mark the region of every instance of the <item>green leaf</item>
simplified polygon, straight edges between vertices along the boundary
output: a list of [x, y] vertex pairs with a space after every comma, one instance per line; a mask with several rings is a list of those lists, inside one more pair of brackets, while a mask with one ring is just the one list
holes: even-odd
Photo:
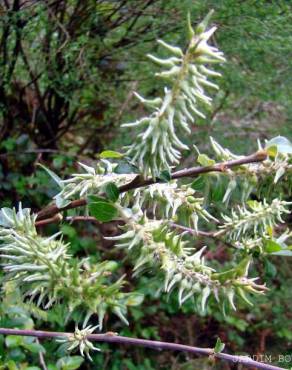
[[16, 336], [10, 335], [5, 338], [5, 343], [8, 348], [13, 348], [21, 346], [23, 343], [23, 337], [19, 336]]
[[210, 158], [205, 154], [200, 154], [197, 159], [197, 161], [200, 165], [205, 167], [207, 166], [211, 166], [215, 164], [216, 163], [215, 160], [214, 160]]
[[88, 194], [87, 199], [88, 204], [95, 202], [107, 202], [107, 199], [104, 198], [99, 196], [93, 195], [89, 195]]
[[98, 221], [103, 222], [107, 222], [111, 221], [115, 218], [117, 217], [118, 213], [117, 208], [111, 203], [103, 201], [99, 201], [101, 202], [94, 202], [89, 204], [89, 210], [91, 215], [95, 217]]
[[110, 150], [106, 150], [106, 151], [101, 152], [99, 156], [104, 159], [109, 158], [122, 158], [124, 155], [121, 153], [114, 151]]
[[140, 305], [143, 301], [144, 299], [144, 295], [139, 293], [130, 293], [126, 299], [125, 304], [127, 306], [136, 306]]
[[67, 356], [58, 360], [56, 365], [58, 369], [63, 370], [74, 370], [79, 368], [84, 361], [84, 359], [80, 356]]
[[18, 370], [18, 368], [16, 364], [13, 360], [9, 360], [9, 361], [5, 363], [7, 364], [5, 364], [7, 368], [7, 370]]
[[58, 370], [57, 366], [55, 364], [51, 364], [51, 363], [47, 365], [48, 370]]
[[247, 276], [249, 266], [251, 261], [251, 257], [249, 256], [240, 261], [239, 263], [235, 268], [236, 274], [238, 277]]
[[267, 148], [267, 153], [269, 156], [270, 157], [274, 158], [276, 157], [278, 153], [278, 149], [276, 145], [272, 145]]
[[120, 266], [119, 265], [117, 261], [105, 261], [99, 264], [99, 265], [103, 267], [104, 271], [109, 271], [114, 272], [112, 271], [118, 270], [116, 269]]
[[119, 190], [117, 186], [112, 182], [106, 184], [104, 190], [107, 196], [107, 198], [113, 202], [116, 202], [118, 200], [119, 196]]
[[220, 338], [217, 338], [217, 339], [214, 350], [215, 353], [219, 353], [223, 351], [225, 347], [225, 344], [222, 342], [221, 342]]
[[286, 154], [292, 154], [292, 144], [286, 137], [280, 136], [276, 136], [278, 137], [273, 138], [269, 141], [266, 144], [265, 148], [269, 150], [270, 147], [276, 146], [279, 153]]
[[13, 360], [9, 360], [6, 364], [7, 369], [10, 370], [18, 370], [18, 368], [16, 364]]
[[277, 272], [277, 270], [274, 264], [273, 264], [267, 259], [265, 259], [264, 262], [265, 272], [268, 277], [272, 277], [272, 278], [276, 276]]
[[169, 171], [165, 170], [163, 171], [159, 174], [159, 179], [163, 181], [164, 182], [169, 182], [171, 179], [171, 173]]
[[41, 353], [39, 352], [45, 353], [45, 349], [44, 348], [41, 344], [37, 343], [35, 343], [25, 344], [27, 343], [23, 344], [23, 347], [32, 353]]
[[217, 180], [210, 186], [210, 199], [214, 202], [221, 202], [226, 192], [226, 184], [222, 176], [217, 176]]
[[272, 226], [268, 226], [266, 229], [267, 234], [270, 236], [271, 239], [273, 236], [273, 227]]
[[77, 233], [74, 227], [71, 226], [67, 224], [65, 224], [61, 226], [62, 235], [63, 234], [67, 236], [72, 239], [72, 238], [76, 237]]
[[202, 192], [204, 191], [206, 184], [206, 177], [204, 176], [200, 176], [198, 177], [192, 182], [191, 187], [192, 189]]
[[236, 273], [235, 269], [229, 269], [229, 270], [221, 272], [222, 273], [213, 273], [212, 275], [212, 279], [214, 280], [218, 280], [222, 283], [226, 282], [225, 281], [233, 279], [236, 275]]
[[284, 245], [278, 244], [276, 241], [272, 240], [266, 240], [264, 246], [264, 248], [265, 252], [273, 255], [284, 256], [292, 256], [292, 253], [291, 248]]
[[277, 252], [282, 250], [282, 249], [281, 245], [280, 245], [274, 241], [272, 240], [266, 240], [265, 242], [264, 249], [266, 253], [272, 253]]
[[120, 174], [131, 174], [135, 173], [138, 174], [139, 172], [139, 171], [136, 166], [127, 162], [121, 161], [121, 163], [120, 163], [115, 167], [114, 172]]
[[261, 203], [256, 200], [248, 200], [247, 203], [249, 207], [253, 210], [256, 210], [257, 208], [260, 204]]

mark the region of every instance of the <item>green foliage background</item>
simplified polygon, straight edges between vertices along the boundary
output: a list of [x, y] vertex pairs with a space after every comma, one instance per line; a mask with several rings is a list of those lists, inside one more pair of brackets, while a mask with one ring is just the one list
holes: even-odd
[[[208, 151], [208, 135], [214, 136], [221, 144], [240, 154], [253, 152], [258, 138], [262, 140], [281, 134], [291, 138], [292, 3], [288, 1], [183, 0], [91, 1], [68, 0], [59, 2], [49, 1], [0, 1], [0, 192], [1, 206], [13, 206], [20, 200], [37, 211], [49, 202], [57, 190], [44, 172], [35, 165], [40, 160], [57, 173], [68, 174], [76, 167], [77, 160], [91, 163], [104, 148], [117, 150], [131, 141], [131, 132], [127, 135], [120, 130], [121, 123], [130, 121], [142, 114], [140, 105], [132, 98], [131, 90], [138, 90], [144, 95], [152, 96], [162, 89], [161, 82], [152, 77], [156, 69], [144, 56], [149, 52], [163, 54], [154, 39], [161, 38], [173, 44], [185, 45], [185, 15], [189, 9], [193, 21], [201, 19], [212, 7], [215, 11], [213, 22], [220, 28], [213, 40], [224, 51], [228, 62], [222, 68], [221, 90], [216, 96], [213, 110], [208, 113], [207, 123], [194, 127], [188, 143], [196, 144], [203, 151]], [[275, 364], [281, 355], [291, 355], [292, 332], [291, 287], [292, 279], [290, 258], [265, 261], [262, 273], [271, 289], [265, 297], [258, 298], [251, 310], [243, 308], [225, 317], [215, 309], [215, 302], [204, 315], [188, 303], [180, 309], [175, 299], [156, 299], [157, 283], [152, 275], [131, 281], [146, 297], [141, 307], [131, 309], [128, 328], [111, 318], [107, 318], [105, 330], [116, 331], [123, 335], [179, 342], [192, 345], [213, 347], [218, 335], [232, 353], [272, 354]], [[157, 353], [151, 350], [102, 345], [102, 353], [95, 354], [93, 364], [84, 362], [80, 356], [68, 356], [57, 350], [57, 344], [48, 341], [40, 343], [24, 338], [0, 337], [0, 363], [3, 369], [41, 369], [39, 351], [45, 351], [44, 357], [49, 369], [184, 369], [201, 368], [232, 369], [226, 364], [210, 364], [208, 359], [198, 359], [175, 353]], [[17, 290], [12, 284], [5, 287], [0, 307], [0, 327], [38, 328], [56, 330], [75, 330], [69, 325], [63, 327], [65, 313], [61, 304], [50, 313], [22, 304]], [[112, 233], [111, 227], [98, 230], [91, 225], [65, 225], [60, 226], [72, 246], [72, 253], [82, 256], [89, 255], [104, 259], [117, 259], [127, 274], [128, 262], [102, 238]], [[211, 246], [210, 257], [228, 263], [231, 252], [218, 245]], [[186, 153], [182, 166], [194, 165], [196, 159]], [[291, 362], [277, 363], [286, 368], [292, 367]], [[51, 225], [44, 232], [53, 232], [57, 228]]]

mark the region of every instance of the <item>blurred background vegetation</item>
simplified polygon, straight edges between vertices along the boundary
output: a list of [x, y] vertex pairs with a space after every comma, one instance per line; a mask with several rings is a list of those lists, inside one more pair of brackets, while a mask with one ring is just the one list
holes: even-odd
[[[153, 77], [156, 69], [146, 57], [149, 52], [163, 54], [155, 39], [162, 38], [172, 44], [185, 45], [185, 21], [188, 10], [195, 24], [212, 8], [216, 11], [212, 21], [220, 28], [213, 40], [225, 53], [228, 62], [222, 66], [221, 91], [215, 96], [213, 108], [209, 111], [207, 120], [195, 126], [188, 140], [204, 151], [208, 151], [210, 135], [239, 155], [253, 152], [257, 146], [257, 139], [263, 141], [276, 135], [292, 136], [292, 72], [292, 1], [245, 0], [0, 0], [0, 192], [1, 206], [14, 206], [20, 201], [37, 211], [48, 203], [58, 190], [44, 172], [36, 166], [40, 161], [60, 175], [65, 176], [76, 169], [77, 160], [92, 164], [103, 149], [119, 150], [130, 141], [132, 133], [120, 129], [121, 124], [135, 119], [143, 113], [141, 105], [133, 97], [133, 89], [143, 95], [154, 96], [161, 93], [163, 85]], [[129, 281], [147, 296], [144, 303], [130, 312], [130, 326], [126, 328], [111, 318], [106, 321], [106, 329], [128, 335], [212, 347], [219, 335], [231, 352], [240, 354], [271, 355], [275, 364], [281, 355], [291, 355], [292, 331], [291, 261], [279, 259], [265, 261], [261, 273], [271, 288], [270, 292], [256, 301], [252, 309], [243, 308], [225, 317], [212, 305], [204, 315], [189, 304], [179, 309], [175, 299], [156, 299], [157, 282], [151, 276]], [[210, 364], [208, 359], [199, 359], [176, 353], [159, 353], [144, 349], [102, 345], [103, 352], [94, 356], [94, 364], [83, 363], [80, 356], [68, 356], [58, 352], [54, 342], [36, 343], [24, 338], [0, 337], [0, 369], [42, 369], [44, 359], [49, 369], [185, 369], [236, 369], [229, 364]], [[12, 283], [3, 295], [0, 307], [0, 326], [23, 328], [37, 327], [41, 319], [43, 329], [72, 330], [69, 324], [64, 328], [65, 314], [61, 304], [49, 313], [20, 303], [20, 298]], [[120, 252], [114, 250], [102, 237], [111, 233], [112, 226], [104, 226], [98, 230], [92, 225], [64, 225], [60, 226], [72, 246], [72, 252], [81, 256], [94, 254], [97, 259], [115, 259], [122, 261], [126, 274], [129, 267]], [[210, 240], [210, 251], [207, 257], [222, 262], [228, 261], [231, 253], [222, 245], [212, 245]], [[185, 153], [182, 166], [195, 165], [194, 153]], [[290, 361], [277, 364], [288, 369], [292, 365]], [[52, 226], [43, 232], [56, 230]], [[44, 347], [47, 353], [39, 355]]]

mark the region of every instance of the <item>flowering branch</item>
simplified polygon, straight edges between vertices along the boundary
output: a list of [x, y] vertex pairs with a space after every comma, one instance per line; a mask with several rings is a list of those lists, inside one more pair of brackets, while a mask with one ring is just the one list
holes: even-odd
[[44, 237], [37, 234], [35, 223], [36, 215], [30, 213], [30, 209], [23, 208], [20, 203], [18, 211], [3, 207], [0, 211], [0, 236], [1, 240], [0, 251], [1, 264], [7, 281], [12, 280], [20, 285], [23, 296], [29, 297], [31, 302], [36, 302], [37, 306], [41, 306], [48, 310], [52, 305], [62, 302], [68, 310], [67, 320], [77, 308], [85, 312], [84, 326], [93, 314], [97, 314], [99, 318], [100, 329], [105, 315], [109, 310], [119, 317], [124, 323], [128, 323], [125, 317], [127, 306], [139, 304], [142, 299], [142, 295], [121, 292], [125, 282], [123, 276], [113, 281], [111, 276], [117, 265], [114, 261], [105, 261], [93, 264], [87, 259], [74, 259], [69, 253], [69, 245], [62, 240], [61, 231], [49, 237]]
[[[124, 155], [110, 150], [101, 153], [97, 165], [93, 167], [79, 163], [83, 171], [64, 179], [45, 168], [60, 188], [52, 204], [35, 214], [19, 205], [18, 210], [4, 207], [0, 211], [0, 254], [4, 275], [4, 283], [13, 281], [23, 297], [47, 310], [58, 303], [67, 311], [65, 321], [77, 314], [84, 315], [83, 329], [76, 328], [74, 333], [66, 333], [8, 329], [0, 329], [0, 334], [24, 335], [46, 338], [57, 337], [69, 351], [77, 349], [91, 359], [89, 351], [97, 350], [90, 341], [99, 341], [137, 345], [151, 348], [177, 350], [206, 355], [262, 369], [280, 369], [274, 366], [257, 362], [246, 357], [224, 354], [218, 340], [214, 349], [192, 347], [178, 344], [117, 336], [113, 334], [92, 334], [97, 327], [87, 326], [92, 315], [98, 315], [100, 331], [105, 314], [112, 312], [126, 324], [127, 307], [141, 305], [144, 296], [137, 292], [124, 292], [125, 277], [113, 274], [120, 264], [115, 261], [107, 261], [71, 256], [72, 247], [63, 240], [61, 232], [49, 237], [38, 234], [35, 228], [63, 220], [62, 211], [88, 205], [84, 216], [65, 217], [65, 221], [91, 221], [99, 227], [101, 223], [119, 220], [120, 234], [106, 238], [116, 242], [116, 248], [123, 248], [133, 260], [133, 275], [156, 270], [163, 279], [158, 292], [171, 294], [175, 289], [180, 306], [189, 299], [204, 312], [209, 297], [214, 298], [223, 309], [236, 309], [235, 302], [238, 297], [250, 305], [249, 294], [264, 294], [268, 287], [255, 281], [259, 278], [249, 276], [249, 268], [257, 253], [249, 253], [254, 247], [258, 253], [291, 255], [290, 247], [284, 243], [291, 235], [288, 231], [277, 238], [274, 230], [288, 213], [290, 203], [282, 199], [282, 194], [289, 196], [291, 181], [287, 172], [291, 163], [292, 145], [286, 138], [278, 137], [266, 142], [263, 149], [260, 143], [258, 151], [248, 156], [240, 156], [232, 153], [210, 138], [215, 160], [199, 152], [196, 159], [200, 166], [184, 169], [170, 173], [188, 147], [179, 139], [182, 132], [192, 133], [188, 124], [194, 123], [196, 115], [205, 118], [201, 110], [213, 100], [207, 94], [209, 88], [220, 89], [208, 78], [220, 76], [208, 65], [224, 61], [223, 53], [207, 43], [217, 27], [207, 28], [210, 15], [194, 29], [188, 21], [189, 43], [185, 50], [158, 41], [171, 55], [167, 60], [151, 56], [152, 61], [167, 69], [156, 75], [166, 80], [163, 96], [150, 100], [135, 94], [150, 114], [124, 127], [137, 127], [138, 130], [125, 154], [127, 161], [135, 170], [129, 172], [122, 169], [121, 162], [106, 159], [120, 158]], [[184, 238], [185, 232], [219, 240], [222, 235], [238, 250], [228, 270], [216, 270], [205, 262], [204, 253], [206, 246], [196, 252]], [[200, 225], [212, 224], [219, 228], [214, 231], [199, 231]], [[190, 184], [180, 184], [178, 179], [199, 177]], [[240, 202], [233, 202], [232, 207], [227, 207], [233, 193], [235, 200], [240, 194]], [[280, 196], [276, 198], [274, 187], [280, 181]], [[248, 199], [253, 191], [259, 201]], [[177, 234], [174, 229], [181, 229]]]
[[[220, 162], [211, 166], [202, 166], [194, 167], [187, 169], [181, 170], [174, 172], [170, 175], [171, 179], [176, 179], [188, 177], [196, 177], [202, 174], [213, 172], [225, 172], [229, 169], [234, 167], [241, 166], [246, 164], [262, 162], [267, 159], [267, 153], [263, 150], [244, 157], [238, 159], [227, 161]], [[62, 211], [76, 208], [87, 205], [87, 200], [84, 198], [79, 198], [81, 199], [74, 200], [64, 207], [59, 208], [54, 204], [48, 206], [38, 212], [36, 226], [41, 226], [45, 224], [53, 223], [58, 220], [52, 217]], [[152, 178], [144, 179], [138, 175], [134, 180], [127, 184], [123, 185], [119, 187], [119, 192], [122, 193], [135, 189], [142, 187], [148, 186], [152, 184], [160, 182], [161, 180], [157, 178]], [[46, 219], [48, 219], [42, 222], [39, 221]]]
[[[232, 355], [220, 352], [221, 353], [215, 353], [214, 349], [210, 348], [203, 348], [174, 343], [150, 340], [120, 336], [114, 333], [110, 332], [103, 334], [88, 334], [86, 338], [89, 341], [96, 342], [115, 343], [135, 346], [139, 346], [159, 350], [165, 350], [178, 351], [214, 357], [223, 360], [237, 364], [241, 364], [250, 367], [267, 370], [282, 370], [282, 368], [268, 364], [252, 360], [249, 356], [242, 356]], [[54, 332], [34, 330], [28, 330], [12, 329], [0, 328], [0, 334], [5, 335], [13, 335], [30, 336], [43, 339], [52, 338], [60, 339], [61, 338], [72, 338], [75, 334], [64, 332]]]

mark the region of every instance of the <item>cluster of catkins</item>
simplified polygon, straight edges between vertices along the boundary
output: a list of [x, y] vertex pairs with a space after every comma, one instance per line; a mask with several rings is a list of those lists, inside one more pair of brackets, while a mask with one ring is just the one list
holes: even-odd
[[[262, 163], [242, 165], [221, 174], [204, 174], [197, 190], [198, 183], [180, 185], [178, 180], [171, 179], [171, 168], [179, 163], [182, 151], [189, 149], [179, 137], [183, 132], [190, 133], [189, 123], [193, 123], [197, 117], [205, 118], [201, 110], [210, 105], [211, 100], [205, 89], [219, 89], [209, 78], [219, 76], [210, 66], [224, 61], [223, 53], [208, 43], [217, 27], [207, 28], [210, 15], [194, 29], [188, 21], [189, 43], [185, 51], [159, 40], [159, 44], [171, 54], [166, 60], [149, 55], [151, 60], [166, 69], [156, 75], [165, 81], [164, 96], [153, 99], [146, 99], [136, 94], [141, 103], [150, 111], [149, 115], [123, 127], [137, 127], [138, 133], [124, 156], [136, 169], [135, 173], [122, 173], [117, 171], [118, 162], [111, 160], [101, 160], [96, 167], [80, 164], [85, 173], [74, 174], [64, 181], [47, 169], [61, 189], [55, 198], [57, 207], [62, 208], [78, 197], [84, 197], [95, 196], [95, 202], [115, 210], [114, 217], [121, 225], [119, 235], [110, 238], [132, 258], [134, 275], [141, 274], [150, 269], [162, 272], [161, 289], [168, 293], [177, 290], [179, 304], [191, 299], [204, 311], [210, 295], [224, 308], [226, 304], [235, 309], [235, 296], [240, 297], [250, 305], [249, 293], [263, 294], [266, 289], [265, 285], [256, 283], [257, 278], [249, 278], [249, 268], [252, 261], [252, 250], [258, 248], [261, 253], [266, 253], [265, 243], [273, 239], [273, 228], [283, 221], [282, 216], [288, 213], [288, 203], [280, 199], [257, 201], [246, 201], [252, 191], [256, 192], [261, 182], [277, 185], [291, 170], [291, 146], [282, 138], [269, 142], [264, 149], [269, 155]], [[69, 254], [69, 245], [63, 241], [61, 233], [48, 237], [40, 236], [35, 228], [36, 216], [19, 205], [19, 210], [2, 208], [0, 212], [0, 253], [1, 263], [7, 279], [16, 282], [24, 297], [47, 309], [60, 301], [67, 306], [68, 318], [76, 309], [84, 313], [84, 328], [93, 314], [98, 314], [100, 330], [106, 312], [113, 312], [126, 324], [126, 307], [141, 304], [143, 297], [140, 293], [123, 293], [124, 277], [115, 278], [116, 262], [108, 261], [93, 263], [88, 259], [77, 259]], [[196, 236], [201, 234], [217, 238], [222, 238], [234, 247], [239, 257], [228, 270], [219, 273], [207, 265], [204, 256], [205, 246], [199, 250], [193, 250], [186, 234]], [[228, 181], [221, 204], [227, 205], [234, 191], [243, 183], [242, 204], [221, 215], [213, 201], [209, 202], [210, 188], [224, 178]], [[79, 347], [82, 353], [94, 349], [85, 337], [94, 329], [88, 327], [82, 330], [76, 329], [74, 336], [64, 339], [71, 349]], [[237, 160], [241, 158], [220, 146], [212, 137], [211, 144], [217, 160], [222, 161]], [[134, 187], [128, 192], [120, 192], [119, 188], [138, 180], [137, 184], [147, 178], [151, 185]], [[211, 165], [214, 161], [204, 154], [199, 156], [202, 165]], [[280, 249], [285, 247], [284, 241], [290, 236], [288, 232], [276, 240]], [[163, 171], [170, 178], [162, 183]], [[202, 225], [208, 229], [209, 233], [200, 231]], [[110, 199], [106, 199], [110, 188]]]

